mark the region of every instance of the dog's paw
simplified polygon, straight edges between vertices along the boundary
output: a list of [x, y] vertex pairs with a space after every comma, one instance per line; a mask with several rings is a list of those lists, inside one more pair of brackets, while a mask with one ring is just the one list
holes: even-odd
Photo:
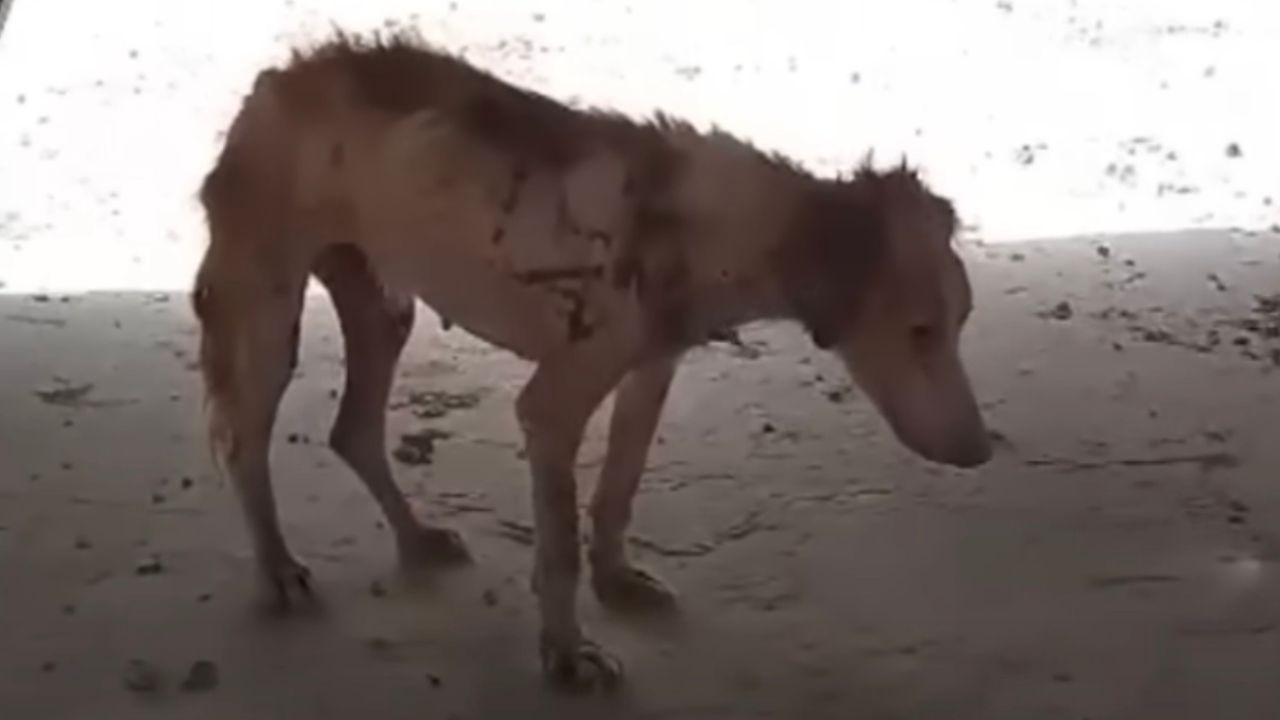
[[428, 568], [469, 563], [473, 559], [460, 534], [452, 529], [423, 525], [398, 538], [398, 550], [401, 563], [407, 568]]
[[264, 563], [261, 569], [264, 577], [263, 588], [265, 596], [264, 600], [269, 610], [280, 613], [289, 613], [305, 601], [309, 602], [314, 599], [310, 571], [305, 565], [288, 555]]
[[623, 678], [623, 668], [621, 662], [597, 644], [584, 638], [572, 643], [558, 643], [544, 635], [541, 642], [541, 659], [543, 676], [555, 687], [572, 692], [613, 691], [621, 685]]
[[619, 612], [642, 613], [669, 612], [677, 606], [676, 594], [666, 583], [648, 571], [628, 564], [609, 567], [596, 567], [592, 573], [592, 584], [594, 592], [602, 605]]

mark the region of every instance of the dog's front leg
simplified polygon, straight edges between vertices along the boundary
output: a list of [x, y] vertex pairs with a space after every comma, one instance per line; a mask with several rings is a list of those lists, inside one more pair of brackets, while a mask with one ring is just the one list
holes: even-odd
[[532, 475], [536, 547], [534, 579], [542, 621], [541, 652], [544, 673], [554, 682], [577, 690], [599, 685], [610, 687], [621, 679], [621, 664], [584, 634], [577, 618], [576, 597], [581, 565], [574, 465], [587, 423], [596, 408], [625, 373], [631, 353], [619, 344], [599, 338], [571, 345], [562, 352], [542, 361], [517, 400], [517, 415], [523, 430]]
[[590, 553], [592, 585], [599, 600], [607, 606], [624, 611], [666, 610], [675, 604], [675, 594], [659, 579], [647, 571], [632, 564], [626, 553], [626, 531], [631, 518], [633, 500], [643, 473], [659, 419], [676, 371], [679, 354], [673, 353], [639, 366], [628, 374], [617, 390], [609, 432], [606, 457], [592, 502], [592, 532]]

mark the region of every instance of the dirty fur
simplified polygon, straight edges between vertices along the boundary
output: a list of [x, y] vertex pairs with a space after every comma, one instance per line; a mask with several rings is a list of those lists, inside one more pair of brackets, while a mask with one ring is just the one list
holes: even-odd
[[260, 74], [237, 114], [219, 158], [200, 190], [211, 235], [190, 299], [202, 329], [200, 354], [213, 448], [239, 492], [269, 597], [286, 607], [309, 590], [308, 572], [289, 552], [276, 513], [267, 458], [276, 409], [296, 363], [297, 331], [306, 281], [313, 276], [328, 290], [339, 316], [347, 354], [347, 380], [329, 443], [378, 500], [407, 562], [435, 564], [467, 558], [457, 533], [419, 521], [396, 488], [385, 450], [385, 408], [394, 372], [420, 300], [455, 325], [535, 363], [535, 372], [515, 403], [532, 474], [537, 537], [534, 574], [542, 620], [542, 665], [550, 678], [570, 684], [617, 681], [621, 665], [585, 635], [575, 614], [579, 537], [573, 466], [586, 422], [605, 397], [616, 392], [606, 460], [591, 506], [591, 582], [600, 600], [615, 606], [667, 606], [673, 593], [626, 556], [624, 539], [633, 495], [680, 357], [686, 349], [753, 319], [788, 319], [803, 323], [819, 346], [837, 352], [907, 446], [937, 462], [977, 465], [990, 451], [956, 348], [971, 302], [967, 276], [952, 246], [956, 211], [905, 164], [883, 172], [866, 163], [845, 177], [820, 180], [790, 161], [718, 130], [702, 131], [663, 114], [643, 121], [600, 110], [578, 110], [498, 78], [405, 33], [365, 39], [342, 34]]

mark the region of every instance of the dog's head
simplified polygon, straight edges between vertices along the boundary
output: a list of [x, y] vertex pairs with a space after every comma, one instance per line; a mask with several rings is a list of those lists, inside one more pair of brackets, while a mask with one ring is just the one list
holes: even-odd
[[906, 447], [931, 461], [971, 468], [991, 458], [990, 441], [959, 352], [960, 335], [972, 308], [971, 288], [964, 265], [952, 245], [958, 219], [950, 202], [930, 191], [906, 165], [881, 173], [864, 166], [849, 179], [825, 182], [811, 190], [797, 210], [791, 233], [777, 258], [782, 287], [794, 311], [820, 347], [835, 351]]

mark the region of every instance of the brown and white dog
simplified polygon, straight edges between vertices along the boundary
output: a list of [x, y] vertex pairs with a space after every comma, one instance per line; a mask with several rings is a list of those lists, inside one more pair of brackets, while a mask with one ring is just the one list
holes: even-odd
[[299, 321], [307, 279], [314, 275], [332, 296], [345, 339], [348, 375], [330, 444], [368, 487], [394, 528], [402, 558], [431, 563], [465, 559], [467, 552], [456, 533], [419, 522], [396, 487], [386, 454], [384, 414], [395, 367], [412, 325], [416, 299], [472, 333], [537, 365], [515, 404], [531, 468], [537, 536], [534, 580], [540, 609], [542, 665], [550, 678], [578, 685], [619, 679], [620, 664], [582, 632], [574, 605], [580, 565], [574, 465], [585, 426], [596, 408], [616, 389], [606, 460], [591, 508], [593, 531], [588, 553], [596, 595], [605, 603], [626, 607], [668, 605], [673, 595], [658, 579], [630, 563], [624, 541], [632, 500], [681, 353], [722, 329], [759, 319], [798, 319], [820, 346], [836, 352], [905, 445], [927, 459], [958, 466], [978, 466], [992, 451], [957, 348], [972, 304], [966, 272], [951, 243], [957, 226], [953, 208], [904, 166], [883, 172], [866, 165], [845, 179], [821, 179], [722, 132], [703, 133], [663, 116], [643, 124], [609, 113], [578, 111], [508, 84], [409, 37], [364, 41], [341, 36], [259, 76], [230, 129], [222, 154], [201, 188], [212, 236], [191, 297], [202, 328], [200, 352], [215, 452], [238, 488], [266, 584], [287, 605], [290, 594], [307, 589], [307, 570], [292, 556], [280, 531], [269, 478], [268, 448], [277, 407], [296, 360]]

